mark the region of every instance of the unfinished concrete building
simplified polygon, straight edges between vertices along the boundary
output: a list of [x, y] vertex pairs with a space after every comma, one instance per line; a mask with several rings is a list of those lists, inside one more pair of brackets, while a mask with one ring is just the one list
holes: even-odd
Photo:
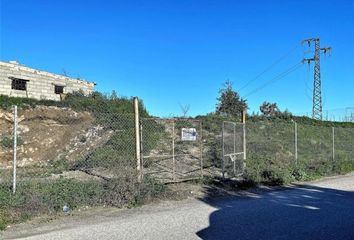
[[14, 61], [6, 62], [0, 61], [0, 95], [3, 95], [15, 97], [21, 97], [32, 98], [40, 100], [52, 100], [59, 101], [65, 98], [65, 95], [77, 91], [82, 91], [85, 95], [90, 94], [94, 89], [95, 83], [79, 79], [75, 79], [65, 76], [51, 73], [30, 68], [22, 65]]

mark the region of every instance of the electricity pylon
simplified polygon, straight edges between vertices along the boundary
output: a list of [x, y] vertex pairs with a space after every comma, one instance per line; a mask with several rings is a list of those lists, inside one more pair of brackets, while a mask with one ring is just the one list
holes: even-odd
[[321, 84], [320, 63], [320, 55], [322, 51], [325, 55], [326, 53], [331, 51], [332, 49], [331, 47], [327, 47], [323, 48], [320, 47], [320, 38], [312, 38], [301, 41], [303, 42], [301, 44], [308, 43], [309, 47], [311, 47], [311, 43], [313, 42], [315, 46], [315, 53], [313, 58], [305, 58], [304, 57], [303, 62], [307, 62], [309, 65], [311, 61], [315, 61], [314, 72], [314, 77], [313, 96], [313, 104], [312, 115], [313, 119], [322, 120], [323, 115], [322, 114], [322, 89]]

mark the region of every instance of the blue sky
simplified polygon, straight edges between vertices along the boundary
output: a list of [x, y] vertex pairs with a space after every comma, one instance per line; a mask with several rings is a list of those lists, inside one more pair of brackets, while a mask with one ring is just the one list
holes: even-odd
[[[158, 0], [154, 1], [72, 0], [0, 0], [0, 60], [16, 60], [31, 67], [58, 73], [64, 69], [72, 76], [98, 82], [97, 91], [110, 92], [114, 89], [122, 96], [138, 96], [143, 99], [148, 110], [155, 115], [162, 116], [181, 115], [180, 105], [190, 105], [189, 115], [196, 115], [214, 111], [219, 89], [226, 80], [232, 81], [236, 90], [255, 77], [278, 59], [288, 53], [285, 59], [240, 91], [241, 97], [246, 95], [301, 61], [307, 48], [301, 46], [300, 41], [306, 38], [320, 37], [322, 46], [333, 46], [332, 57], [322, 57], [321, 62], [324, 98], [324, 108], [329, 109], [353, 107], [354, 77], [353, 57], [354, 53], [354, 2], [350, 0], [332, 1], [258, 1]], [[312, 72], [306, 64], [289, 75], [248, 96], [250, 111], [257, 111], [263, 101], [277, 102], [282, 110], [286, 108], [295, 113], [311, 112]]]

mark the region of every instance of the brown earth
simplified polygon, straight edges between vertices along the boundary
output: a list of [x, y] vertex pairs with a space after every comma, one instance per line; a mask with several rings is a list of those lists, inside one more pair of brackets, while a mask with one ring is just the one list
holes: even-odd
[[[38, 163], [47, 163], [48, 161], [65, 159], [71, 161], [86, 157], [96, 147], [107, 141], [111, 134], [98, 125], [94, 125], [94, 119], [89, 112], [77, 112], [68, 108], [63, 108], [42, 106], [38, 106], [32, 109], [18, 110], [18, 132], [17, 163], [20, 167]], [[9, 168], [12, 163], [13, 153], [12, 148], [13, 116], [11, 112], [0, 110], [0, 168]]]

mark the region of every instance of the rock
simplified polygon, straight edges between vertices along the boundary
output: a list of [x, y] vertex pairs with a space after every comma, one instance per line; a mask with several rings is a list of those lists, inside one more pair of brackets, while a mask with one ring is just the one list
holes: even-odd
[[70, 208], [66, 205], [63, 206], [63, 211], [65, 215], [69, 214], [70, 212]]

